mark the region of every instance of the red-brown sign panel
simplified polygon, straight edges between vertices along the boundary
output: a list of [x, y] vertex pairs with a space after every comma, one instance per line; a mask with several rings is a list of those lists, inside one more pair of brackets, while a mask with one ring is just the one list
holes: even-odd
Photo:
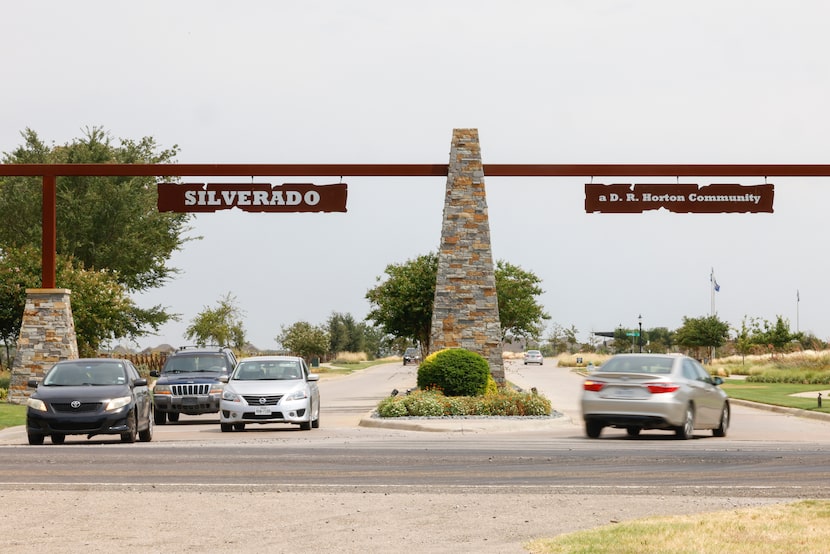
[[212, 212], [234, 208], [252, 212], [346, 212], [347, 187], [345, 183], [326, 185], [317, 185], [305, 183], [288, 183], [281, 185], [273, 185], [266, 183], [249, 183], [245, 184], [223, 183], [158, 183], [158, 211], [163, 212]]
[[773, 213], [774, 188], [773, 184], [753, 185], [748, 186], [737, 184], [714, 184], [700, 187], [696, 184], [585, 184], [585, 209], [587, 213], [636, 213], [663, 208], [676, 213]]

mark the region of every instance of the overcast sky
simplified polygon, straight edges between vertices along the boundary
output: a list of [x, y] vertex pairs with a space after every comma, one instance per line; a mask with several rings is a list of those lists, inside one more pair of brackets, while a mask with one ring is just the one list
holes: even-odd
[[[830, 162], [830, 4], [824, 1], [562, 1], [243, 1], [66, 1], [3, 2], [0, 19], [3, 84], [0, 88], [0, 151], [8, 153], [23, 142], [19, 132], [31, 127], [47, 142], [62, 144], [82, 135], [85, 127], [103, 126], [116, 138], [154, 137], [161, 147], [180, 146], [180, 163], [447, 163], [453, 128], [478, 128], [484, 163], [636, 163], [809, 164]], [[576, 327], [584, 341], [590, 332], [637, 326], [678, 328], [683, 318], [709, 315], [711, 269], [722, 289], [716, 293], [716, 313], [737, 328], [745, 316], [772, 320], [782, 314], [796, 328], [830, 340], [827, 227], [830, 178], [768, 178], [775, 186], [774, 214], [585, 214], [583, 178], [486, 178], [493, 256], [520, 266], [543, 279], [542, 304], [557, 324]], [[370, 308], [364, 296], [388, 266], [438, 249], [446, 178], [344, 178], [349, 188], [347, 214], [254, 214], [235, 211], [195, 216], [192, 235], [204, 238], [188, 243], [170, 262], [182, 272], [165, 286], [137, 297], [140, 306], [163, 305], [182, 317], [139, 345], [186, 344], [184, 330], [197, 314], [231, 292], [244, 312], [247, 335], [259, 349], [275, 348], [279, 328], [301, 320], [322, 325], [334, 311], [362, 319]], [[763, 184], [763, 174], [739, 179], [681, 178], [680, 182]], [[650, 182], [646, 179], [593, 178], [593, 183]], [[311, 176], [302, 181], [326, 184], [333, 180]], [[278, 185], [296, 178], [256, 179]]]

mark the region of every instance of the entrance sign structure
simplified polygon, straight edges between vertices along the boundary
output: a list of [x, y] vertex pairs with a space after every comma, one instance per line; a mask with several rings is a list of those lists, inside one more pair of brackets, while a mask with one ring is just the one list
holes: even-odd
[[[27, 298], [9, 394], [11, 401], [21, 401], [29, 395], [25, 385], [30, 377], [38, 377], [56, 361], [78, 356], [68, 290], [56, 288], [56, 181], [61, 176], [79, 176], [222, 177], [447, 177], [447, 186], [439, 263], [448, 273], [439, 277], [454, 286], [472, 288], [484, 285], [483, 295], [495, 296], [486, 290], [494, 280], [489, 240], [489, 228], [483, 178], [488, 177], [762, 177], [830, 177], [830, 164], [733, 164], [482, 164], [476, 129], [455, 129], [450, 164], [0, 164], [0, 176], [42, 177], [42, 270], [41, 289], [27, 289]], [[433, 324], [433, 332], [444, 329], [445, 337], [433, 338], [432, 348], [456, 345], [471, 345], [489, 360], [495, 378], [503, 377], [500, 355], [501, 345], [496, 345], [488, 352], [480, 352], [477, 347], [482, 336], [460, 337], [456, 326], [468, 325], [481, 314], [474, 309], [462, 312], [453, 304], [443, 305], [454, 300], [453, 294], [445, 292], [436, 295]], [[476, 262], [476, 269], [460, 269], [451, 256], [467, 256]], [[486, 336], [499, 330], [497, 318], [493, 324], [491, 307], [487, 307]], [[455, 194], [459, 186], [477, 198], [472, 202], [463, 194]], [[480, 298], [472, 298], [472, 306], [477, 309]], [[463, 253], [468, 246], [479, 250], [473, 253]], [[470, 275], [481, 270], [488, 275]]]

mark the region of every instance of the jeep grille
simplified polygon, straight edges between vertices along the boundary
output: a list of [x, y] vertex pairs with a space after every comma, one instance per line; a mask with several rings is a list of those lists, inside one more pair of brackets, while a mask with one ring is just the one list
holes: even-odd
[[171, 386], [171, 391], [174, 396], [184, 396], [205, 395], [209, 394], [211, 386], [210, 384], [176, 384]]

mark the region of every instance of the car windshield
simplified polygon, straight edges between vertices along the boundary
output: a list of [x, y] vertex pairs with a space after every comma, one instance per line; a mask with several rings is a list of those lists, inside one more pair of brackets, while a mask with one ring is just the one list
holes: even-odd
[[117, 362], [83, 362], [56, 364], [43, 380], [43, 384], [47, 386], [73, 386], [90, 385], [94, 386], [117, 385], [126, 384], [126, 375], [122, 364]]
[[213, 355], [177, 355], [173, 356], [168, 359], [163, 371], [165, 373], [187, 373], [210, 372], [214, 373], [226, 371], [224, 356], [212, 354]]
[[637, 373], [670, 374], [675, 359], [664, 357], [638, 356], [621, 356], [611, 358], [601, 366], [600, 371], [604, 372], [625, 373]]
[[541, 355], [540, 351], [536, 350], [531, 350], [527, 352], [527, 355], [533, 356], [537, 356]]
[[240, 362], [234, 375], [233, 380], [241, 381], [264, 380], [296, 380], [302, 378], [302, 369], [299, 361], [289, 360], [283, 361], [258, 361]]

